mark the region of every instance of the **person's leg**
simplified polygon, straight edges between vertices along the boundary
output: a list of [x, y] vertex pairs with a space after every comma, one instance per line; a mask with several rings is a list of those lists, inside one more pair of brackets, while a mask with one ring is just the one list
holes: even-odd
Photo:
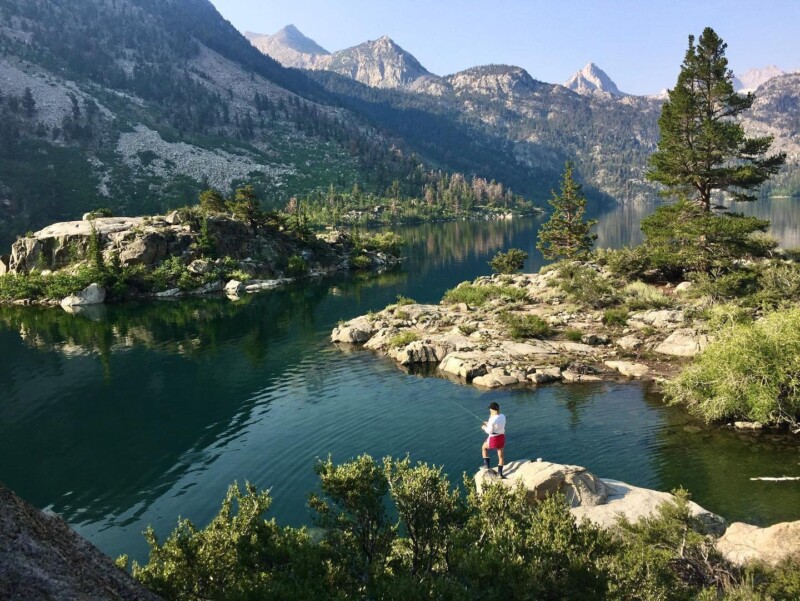
[[484, 442], [482, 446], [482, 454], [484, 465], [488, 470], [490, 466], [490, 464], [488, 449], [488, 442]]
[[504, 461], [504, 448], [499, 448], [497, 449], [498, 455], [498, 473], [500, 477], [504, 477], [503, 473]]

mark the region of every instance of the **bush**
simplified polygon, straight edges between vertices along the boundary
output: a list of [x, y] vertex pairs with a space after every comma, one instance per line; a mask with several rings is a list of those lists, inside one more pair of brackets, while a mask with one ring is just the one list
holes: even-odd
[[478, 330], [477, 326], [470, 324], [461, 324], [457, 327], [460, 333], [465, 336], [469, 336]]
[[479, 306], [484, 304], [489, 300], [502, 298], [512, 301], [523, 301], [527, 296], [526, 290], [510, 286], [480, 285], [476, 285], [469, 283], [463, 283], [453, 289], [446, 290], [442, 303], [447, 304], [468, 303], [468, 305]]
[[691, 411], [708, 420], [742, 419], [774, 424], [785, 423], [796, 423], [800, 415], [800, 308], [782, 312], [774, 312], [755, 322], [735, 325], [717, 332], [717, 338], [677, 378], [665, 384], [665, 392], [669, 401], [687, 405]]
[[88, 215], [89, 219], [102, 218], [113, 217], [113, 212], [108, 208], [98, 208], [91, 211]]
[[635, 247], [623, 247], [619, 249], [599, 249], [594, 252], [594, 257], [598, 264], [606, 266], [610, 272], [627, 280], [631, 280], [644, 278], [646, 273], [653, 268], [644, 246], [640, 245]]
[[702, 294], [710, 296], [713, 300], [730, 300], [755, 294], [759, 290], [758, 275], [754, 270], [746, 268], [739, 268], [734, 270], [723, 272], [715, 270], [709, 273], [697, 273], [692, 276], [692, 280], [695, 284], [694, 294]]
[[528, 253], [519, 249], [512, 249], [506, 253], [500, 252], [496, 254], [489, 264], [493, 271], [500, 274], [511, 274], [515, 273], [523, 268], [525, 261], [528, 257]]
[[420, 339], [418, 333], [411, 331], [405, 331], [397, 334], [390, 338], [387, 345], [391, 348], [399, 348], [407, 345]]
[[618, 299], [613, 282], [602, 276], [594, 269], [580, 263], [565, 263], [558, 268], [558, 278], [556, 283], [568, 296], [573, 301], [596, 308], [601, 308], [616, 303]]
[[398, 294], [396, 298], [396, 306], [404, 306], [414, 304], [416, 304], [416, 301], [414, 299]]
[[622, 292], [625, 305], [631, 310], [658, 309], [671, 308], [674, 304], [674, 299], [666, 295], [657, 288], [642, 282], [638, 281], [626, 285]]
[[394, 257], [399, 257], [405, 244], [404, 239], [399, 235], [393, 232], [383, 232], [385, 233], [363, 234], [353, 238], [356, 243], [356, 250], [365, 250], [375, 252], [381, 252]]
[[289, 257], [287, 262], [286, 273], [291, 277], [297, 277], [305, 275], [309, 269], [307, 262], [302, 256], [296, 254]]
[[708, 328], [711, 332], [734, 325], [749, 323], [753, 321], [753, 311], [741, 306], [731, 303], [714, 305], [704, 310], [701, 316], [707, 323]]
[[351, 268], [358, 270], [366, 270], [372, 268], [372, 260], [368, 256], [359, 254], [351, 259]]
[[551, 335], [551, 329], [548, 323], [537, 315], [521, 315], [505, 312], [500, 315], [500, 320], [507, 328], [509, 334], [513, 339], [518, 340], [526, 338], [543, 338]]
[[578, 343], [582, 341], [583, 337], [583, 331], [576, 329], [567, 329], [564, 333], [566, 338], [570, 341]]
[[776, 307], [800, 298], [800, 265], [794, 263], [772, 262], [766, 262], [758, 267], [758, 285], [760, 289], [753, 297], [752, 302], [757, 305], [765, 305], [769, 307]]
[[605, 310], [602, 317], [602, 321], [605, 325], [622, 327], [626, 325], [629, 313], [627, 308], [622, 307], [618, 308], [610, 308]]

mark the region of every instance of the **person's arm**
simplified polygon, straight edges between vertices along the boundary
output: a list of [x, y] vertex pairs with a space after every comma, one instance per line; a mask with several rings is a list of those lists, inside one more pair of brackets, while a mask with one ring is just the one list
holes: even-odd
[[494, 425], [496, 421], [496, 416], [491, 416], [482, 429], [488, 434], [493, 435]]

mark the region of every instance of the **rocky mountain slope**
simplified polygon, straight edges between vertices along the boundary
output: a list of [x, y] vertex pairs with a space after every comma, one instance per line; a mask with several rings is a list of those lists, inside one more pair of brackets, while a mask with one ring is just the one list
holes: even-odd
[[[624, 94], [604, 71], [591, 62], [561, 86], [538, 81], [522, 68], [508, 65], [478, 66], [441, 78], [428, 72], [414, 58], [386, 38], [327, 56], [313, 55], [305, 62], [292, 65], [315, 70], [312, 75], [325, 86], [357, 101], [368, 110], [375, 110], [374, 102], [427, 112], [436, 125], [426, 120], [423, 131], [413, 131], [413, 124], [403, 124], [401, 135], [419, 150], [430, 149], [428, 155], [441, 164], [457, 160], [446, 147], [470, 150], [462, 144], [443, 142], [440, 146], [434, 138], [450, 135], [440, 127], [448, 123], [482, 132], [488, 148], [501, 148], [522, 165], [526, 176], [515, 181], [515, 174], [496, 165], [497, 172], [508, 184], [534, 190], [534, 197], [544, 202], [556, 174], [566, 159], [573, 160], [592, 197], [629, 201], [647, 201], [656, 198], [656, 188], [644, 179], [648, 156], [655, 150], [658, 137], [657, 121], [666, 94], [646, 97]], [[762, 190], [764, 194], [792, 194], [800, 192], [800, 159], [797, 154], [796, 138], [800, 131], [793, 119], [792, 99], [800, 93], [794, 78], [776, 75], [774, 70], [766, 69], [743, 76], [751, 86], [771, 75], [764, 87], [765, 97], [744, 120], [749, 131], [770, 133], [776, 138], [775, 149], [789, 153], [788, 166]], [[355, 80], [372, 87], [372, 92], [349, 84], [344, 79]], [[372, 113], [379, 122], [387, 123], [384, 115]], [[482, 163], [476, 155], [474, 164]], [[340, 78], [329, 76], [334, 71]], [[469, 171], [463, 164], [459, 169]]]
[[248, 32], [244, 33], [245, 37], [257, 48], [263, 53], [269, 55], [286, 67], [310, 68], [312, 57], [329, 55], [331, 53], [303, 34], [291, 23], [272, 36]]
[[577, 72], [563, 84], [563, 86], [580, 94], [593, 94], [608, 95], [616, 97], [628, 96], [619, 90], [617, 86], [606, 73], [595, 64], [590, 62], [584, 68]]

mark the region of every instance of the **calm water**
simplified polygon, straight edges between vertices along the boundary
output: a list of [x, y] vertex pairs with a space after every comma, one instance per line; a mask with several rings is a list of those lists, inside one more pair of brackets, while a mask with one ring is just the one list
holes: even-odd
[[[203, 524], [215, 513], [229, 483], [247, 480], [273, 491], [273, 513], [282, 523], [309, 524], [305, 498], [316, 483], [312, 468], [314, 459], [331, 453], [338, 462], [366, 451], [374, 456], [411, 454], [412, 458], [443, 465], [454, 481], [477, 468], [482, 437], [477, 420], [455, 402], [481, 415], [490, 401], [498, 400], [509, 419], [508, 455], [512, 458], [538, 458], [584, 465], [599, 475], [659, 489], [686, 486], [701, 504], [731, 519], [764, 523], [800, 519], [800, 483], [749, 482], [749, 477], [800, 473], [800, 445], [776, 437], [743, 435], [703, 428], [678, 409], [664, 407], [655, 392], [640, 384], [557, 385], [534, 390], [483, 392], [442, 379], [405, 374], [391, 362], [364, 351], [346, 352], [327, 343], [336, 321], [383, 308], [400, 294], [425, 302], [437, 302], [446, 288], [489, 271], [486, 261], [498, 251], [515, 246], [530, 251], [529, 270], [542, 264], [534, 250], [537, 219], [497, 223], [453, 223], [407, 228], [408, 259], [401, 270], [368, 280], [337, 278], [248, 297], [234, 303], [224, 299], [192, 300], [103, 307], [90, 315], [70, 316], [58, 309], [0, 307], [0, 349], [5, 375], [0, 381], [0, 479], [32, 503], [61, 513], [76, 529], [112, 556], [125, 552], [141, 560], [147, 552], [141, 533], [147, 523], [166, 536], [179, 515]], [[650, 208], [626, 207], [601, 216], [599, 245], [614, 246], [637, 241], [639, 220]], [[790, 246], [799, 244], [800, 205], [787, 200], [750, 210], [781, 215], [776, 232]]]

